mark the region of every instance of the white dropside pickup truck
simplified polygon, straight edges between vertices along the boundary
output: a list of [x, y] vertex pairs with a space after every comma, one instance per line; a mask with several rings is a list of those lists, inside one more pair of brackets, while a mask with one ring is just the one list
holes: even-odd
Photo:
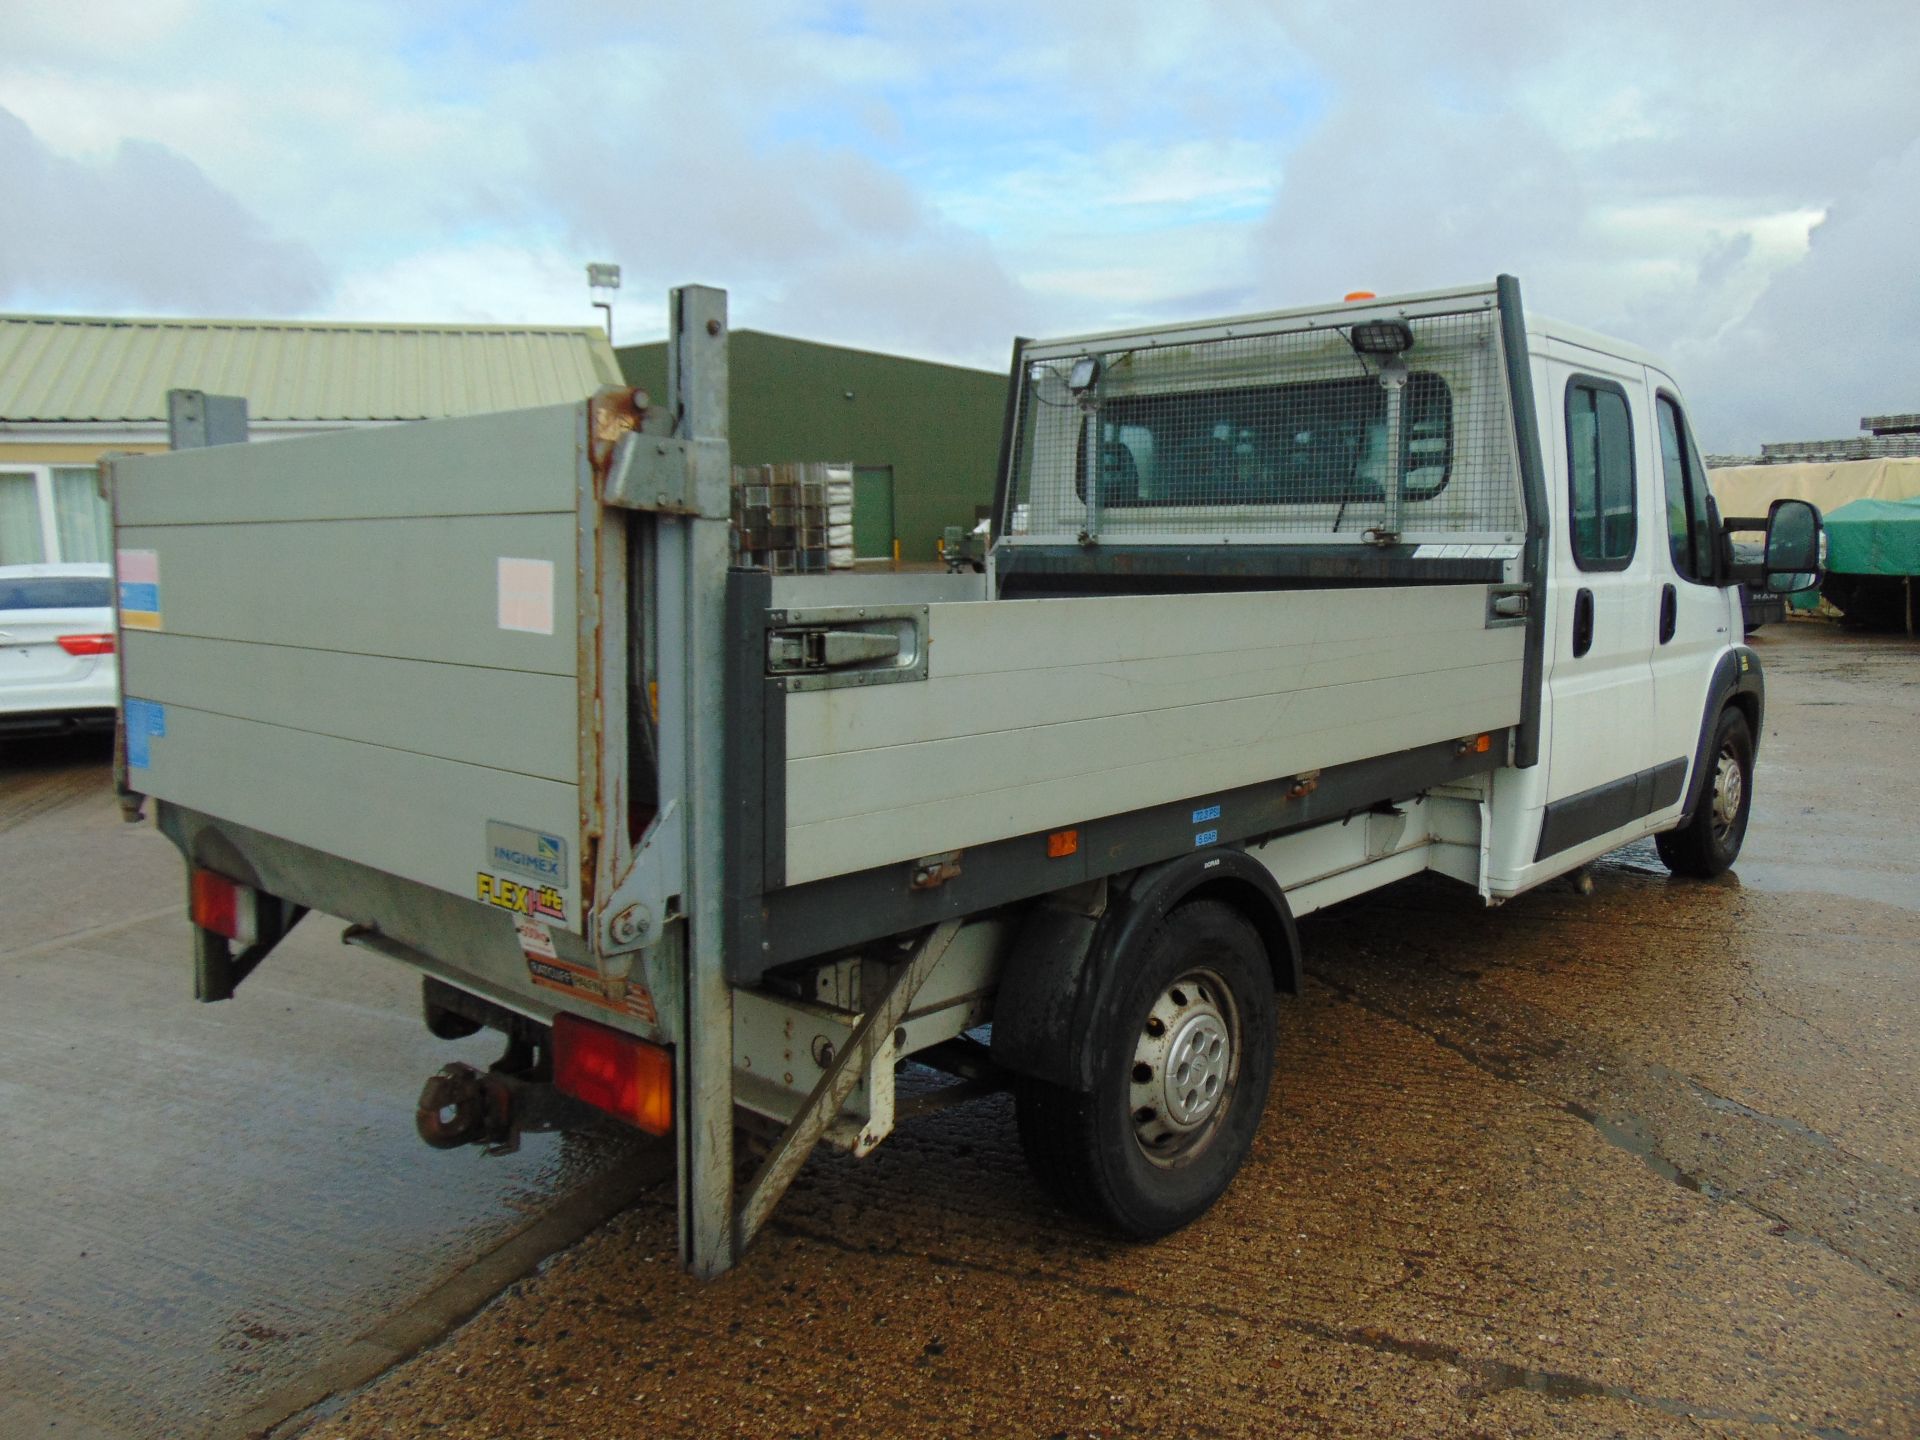
[[[734, 564], [725, 295], [698, 287], [673, 292], [668, 394], [611, 391], [572, 405], [264, 444], [201, 445], [109, 465], [121, 591], [122, 788], [131, 814], [148, 798], [189, 866], [199, 997], [224, 999], [306, 913], [339, 916], [349, 940], [421, 970], [434, 1033], [503, 1032], [507, 1051], [488, 1073], [452, 1065], [429, 1081], [418, 1120], [431, 1143], [511, 1146], [520, 1130], [604, 1115], [674, 1138], [685, 1262], [704, 1274], [732, 1265], [816, 1142], [868, 1152], [907, 1114], [1011, 1086], [1026, 1153], [1062, 1201], [1135, 1238], [1186, 1225], [1222, 1195], [1250, 1147], [1276, 1067], [1275, 1004], [1300, 988], [1299, 916], [1429, 870], [1500, 902], [1649, 833], [1676, 872], [1708, 876], [1734, 863], [1748, 819], [1763, 700], [1759, 662], [1741, 643], [1740, 581], [1790, 592], [1818, 579], [1820, 516], [1794, 501], [1761, 518], [1717, 516], [1677, 383], [1652, 356], [1524, 313], [1515, 280], [1489, 286], [1017, 345], [986, 573], [780, 576]], [[1765, 530], [1764, 564], [1735, 567], [1729, 530]], [[763, 1156], [736, 1177], [735, 1125], [764, 1130]], [[907, 1060], [954, 1078], [950, 1088], [894, 1087]]]

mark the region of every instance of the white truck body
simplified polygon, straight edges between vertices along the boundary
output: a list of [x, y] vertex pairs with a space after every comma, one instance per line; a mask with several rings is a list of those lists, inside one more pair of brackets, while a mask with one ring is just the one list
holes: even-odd
[[[816, 1139], [866, 1152], [895, 1124], [894, 1066], [910, 1054], [979, 1083], [1087, 1097], [1103, 1083], [1083, 1023], [1128, 966], [1136, 912], [1173, 928], [1180, 904], [1227, 906], [1258, 936], [1280, 991], [1299, 984], [1292, 918], [1428, 869], [1501, 901], [1645, 834], [1691, 826], [1721, 801], [1736, 851], [1762, 698], [1724, 546], [1672, 379], [1631, 348], [1522, 316], [1516, 283], [1018, 347], [996, 524], [986, 575], [782, 576], [728, 568], [724, 296], [676, 291], [670, 396], [610, 392], [585, 405], [114, 461], [110, 476], [122, 581], [123, 790], [152, 799], [195, 874], [198, 993], [222, 999], [308, 909], [347, 919], [350, 938], [423, 970], [437, 1024], [503, 1028], [521, 1048], [515, 1086], [569, 1090], [567, 1036], [616, 1033], [670, 1055], [686, 1261], [707, 1274], [731, 1264]], [[1176, 1135], [1163, 1091], [1131, 1108], [1150, 1174], [1183, 1172], [1228, 1111], [1201, 1104]], [[1238, 995], [1178, 1034], [1232, 1040], [1223, 1093], [1254, 1085], [1255, 1045], [1239, 1028], [1266, 1000]], [[744, 1198], [734, 1198], [734, 1117], [758, 1114], [782, 1133]], [[1716, 724], [1737, 714], [1749, 730], [1736, 784], [1716, 757]]]

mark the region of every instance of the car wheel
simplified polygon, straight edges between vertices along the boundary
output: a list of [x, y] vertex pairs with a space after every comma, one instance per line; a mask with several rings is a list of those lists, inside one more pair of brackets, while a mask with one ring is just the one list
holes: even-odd
[[1679, 828], [1656, 836], [1656, 847], [1663, 862], [1675, 874], [1703, 878], [1718, 876], [1734, 864], [1742, 847], [1752, 804], [1753, 741], [1748, 723], [1742, 712], [1730, 708], [1721, 715], [1708, 759], [1710, 769], [1693, 817]]
[[1035, 1173], [1067, 1207], [1132, 1238], [1153, 1238], [1183, 1227], [1204, 1213], [1230, 1184], [1252, 1146], [1271, 1083], [1275, 1050], [1275, 996], [1270, 962], [1257, 932], [1239, 912], [1221, 902], [1201, 900], [1174, 909], [1139, 948], [1129, 974], [1116, 976], [1092, 1020], [1093, 1091], [1085, 1095], [1046, 1082], [1024, 1081], [1016, 1094], [1022, 1146]]

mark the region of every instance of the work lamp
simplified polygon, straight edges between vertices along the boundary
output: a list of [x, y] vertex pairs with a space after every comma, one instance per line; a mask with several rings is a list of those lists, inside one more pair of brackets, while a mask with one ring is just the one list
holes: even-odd
[[1406, 322], [1393, 319], [1376, 319], [1357, 322], [1351, 327], [1349, 339], [1353, 349], [1360, 354], [1382, 356], [1398, 355], [1411, 348], [1414, 342], [1410, 328]]

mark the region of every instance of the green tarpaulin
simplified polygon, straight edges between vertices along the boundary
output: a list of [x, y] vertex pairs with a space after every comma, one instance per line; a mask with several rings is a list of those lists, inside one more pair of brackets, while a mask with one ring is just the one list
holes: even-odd
[[1844, 505], [1824, 516], [1828, 537], [1828, 571], [1843, 574], [1896, 576], [1920, 576], [1920, 499], [1890, 500], [1863, 498]]

